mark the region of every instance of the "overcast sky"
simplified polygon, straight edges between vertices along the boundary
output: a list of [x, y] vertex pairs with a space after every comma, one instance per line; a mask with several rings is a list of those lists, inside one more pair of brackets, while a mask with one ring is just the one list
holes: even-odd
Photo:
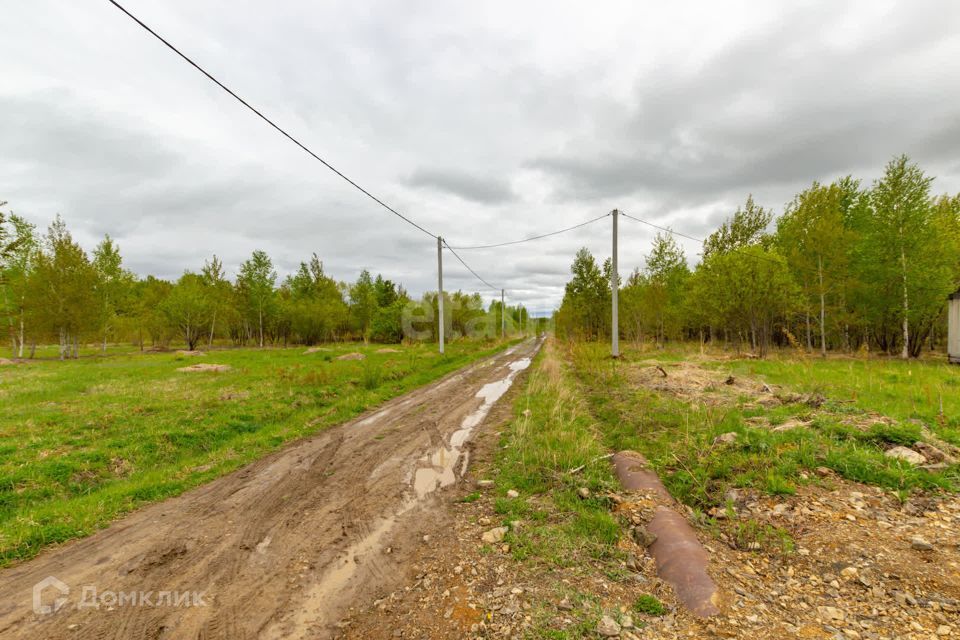
[[[894, 154], [907, 153], [936, 178], [935, 191], [960, 192], [960, 1], [771, 2], [369, 2], [254, 2], [247, 0], [126, 0], [126, 7], [349, 176], [454, 246], [506, 241], [568, 226], [617, 208], [697, 237], [709, 232], [752, 192], [759, 203], [779, 211], [804, 185], [850, 173], [870, 183]], [[254, 248], [268, 251], [282, 276], [316, 251], [333, 277], [353, 280], [363, 267], [400, 281], [414, 294], [436, 286], [436, 242], [381, 209], [272, 130], [105, 1], [0, 0], [4, 29], [0, 44], [0, 200], [44, 228], [60, 212], [79, 241], [90, 249], [106, 233], [118, 240], [130, 270], [173, 278], [218, 253], [232, 274]], [[603, 259], [610, 253], [609, 218], [573, 233], [513, 247], [461, 253], [483, 277], [535, 311], [558, 305], [574, 251], [584, 245]], [[642, 263], [654, 230], [626, 220], [621, 223], [620, 268], [623, 275]], [[444, 288], [475, 289], [477, 282], [447, 254]], [[682, 240], [693, 263], [699, 246]]]

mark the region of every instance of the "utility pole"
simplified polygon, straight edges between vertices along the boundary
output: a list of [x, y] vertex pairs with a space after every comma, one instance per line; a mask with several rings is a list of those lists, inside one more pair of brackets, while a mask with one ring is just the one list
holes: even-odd
[[618, 219], [619, 211], [615, 208], [612, 212], [612, 263], [611, 278], [612, 308], [612, 357], [617, 359], [620, 355], [619, 346], [618, 300]]
[[504, 289], [501, 289], [501, 334], [502, 338], [505, 338], [505, 316], [504, 293]]
[[444, 355], [444, 311], [443, 278], [442, 255], [442, 238], [438, 235], [437, 240], [438, 277], [438, 308], [439, 314], [438, 325], [439, 347], [439, 353]]

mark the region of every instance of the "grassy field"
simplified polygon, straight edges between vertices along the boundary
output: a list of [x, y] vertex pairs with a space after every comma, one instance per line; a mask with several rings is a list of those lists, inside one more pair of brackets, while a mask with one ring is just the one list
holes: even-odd
[[[585, 556], [601, 558], [615, 553], [615, 544], [619, 535], [619, 525], [610, 514], [608, 500], [596, 496], [617, 485], [610, 466], [603, 457], [606, 452], [602, 438], [598, 438], [588, 411], [550, 341], [535, 361], [525, 391], [515, 404], [516, 416], [504, 432], [496, 464], [498, 470], [496, 511], [504, 516], [505, 521], [520, 520], [532, 523], [514, 536], [511, 551], [517, 560], [532, 556], [563, 566], [577, 563]], [[546, 495], [550, 500], [549, 510], [535, 507], [525, 498]], [[594, 496], [584, 501], [577, 494], [579, 487], [589, 488]], [[521, 499], [506, 499], [507, 489], [519, 491]], [[583, 467], [576, 475], [569, 471]]]
[[735, 374], [751, 375], [770, 383], [787, 385], [799, 391], [816, 392], [835, 400], [848, 400], [861, 409], [877, 412], [904, 421], [912, 419], [920, 420], [947, 440], [960, 447], [960, 366], [947, 364], [944, 360], [916, 360], [906, 361], [889, 358], [811, 358], [797, 359], [744, 360], [712, 365], [721, 367]]
[[[960, 490], [960, 468], [956, 465], [932, 472], [885, 456], [883, 451], [895, 445], [910, 445], [922, 439], [925, 427], [946, 441], [957, 443], [956, 417], [960, 412], [960, 397], [946, 397], [960, 378], [960, 370], [940, 363], [837, 359], [711, 360], [684, 350], [642, 353], [627, 351], [621, 361], [610, 360], [607, 344], [583, 344], [567, 347], [566, 356], [572, 364], [604, 443], [609, 450], [632, 449], [645, 453], [675, 497], [697, 509], [723, 508], [728, 489], [753, 487], [769, 494], [792, 494], [802, 482], [820, 482], [818, 471], [825, 468], [847, 479], [889, 488], [905, 499], [913, 490]], [[764, 407], [749, 396], [733, 397], [730, 403], [692, 402], [633, 383], [633, 370], [661, 363], [667, 368], [691, 359], [704, 368], [779, 385], [793, 391], [822, 393], [826, 400], [812, 404], [801, 398]], [[714, 440], [723, 433], [736, 433], [735, 443], [721, 444]], [[790, 421], [802, 423], [798, 428], [778, 432], [772, 428]], [[938, 389], [943, 389], [944, 417], [940, 418]], [[894, 419], [875, 421], [875, 412]]]
[[[534, 361], [525, 388], [514, 403], [514, 417], [501, 433], [495, 464], [495, 510], [504, 524], [521, 522], [506, 535], [512, 559], [540, 570], [544, 585], [551, 585], [572, 605], [566, 615], [573, 621], [561, 630], [556, 629], [556, 596], [534, 606], [530, 613], [533, 622], [522, 637], [549, 640], [594, 637], [596, 626], [612, 594], [601, 597], [592, 591], [597, 583], [618, 583], [623, 593], [630, 595], [629, 606], [622, 615], [632, 615], [638, 628], [644, 625], [646, 619], [666, 613], [662, 603], [651, 594], [641, 592], [623, 565], [627, 555], [619, 544], [625, 532], [622, 519], [613, 512], [609, 493], [620, 490], [607, 455], [607, 442], [580, 390], [562, 351], [551, 339]], [[508, 490], [517, 490], [517, 498], [507, 497]], [[479, 493], [466, 498], [479, 498]]]
[[[201, 356], [126, 353], [68, 361], [40, 361], [0, 367], [0, 513], [0, 566], [32, 556], [44, 546], [88, 534], [138, 506], [165, 498], [231, 471], [293, 440], [346, 420], [390, 398], [438, 378], [503, 346], [490, 342], [454, 342], [441, 357], [431, 345], [390, 347], [397, 352], [380, 352], [384, 347], [343, 344], [307, 355], [304, 348], [221, 350]], [[228, 364], [232, 369], [222, 372], [184, 373], [176, 369], [198, 363]], [[367, 358], [361, 361], [337, 361], [337, 355], [361, 351]]]

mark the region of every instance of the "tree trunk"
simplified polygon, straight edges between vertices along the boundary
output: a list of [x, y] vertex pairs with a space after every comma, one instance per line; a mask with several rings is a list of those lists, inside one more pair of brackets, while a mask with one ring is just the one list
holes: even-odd
[[260, 349], [264, 347], [263, 321], [262, 305], [258, 311], [259, 327], [259, 343]]
[[208, 348], [212, 348], [213, 338], [214, 340], [216, 317], [217, 313], [217, 309], [215, 307], [213, 314], [211, 323], [211, 327], [209, 337]]
[[[9, 334], [11, 341], [11, 353], [16, 353], [17, 349], [16, 333], [15, 332], [12, 315], [8, 316]], [[8, 293], [6, 285], [3, 285], [4, 299], [4, 309], [8, 308]]]
[[826, 358], [826, 346], [825, 323], [825, 293], [823, 283], [823, 272], [822, 257], [818, 255], [818, 272], [820, 295], [820, 327], [821, 353], [822, 357]]
[[66, 334], [65, 330], [62, 326], [59, 330], [59, 359], [62, 361], [66, 359], [67, 346], [66, 339]]
[[907, 272], [905, 250], [901, 246], [901, 259], [903, 290], [903, 321], [902, 325], [903, 341], [903, 346], [901, 356], [904, 360], [910, 358], [909, 339], [909, 304], [907, 284]]
[[19, 342], [18, 357], [22, 359], [24, 350], [25, 329], [24, 312], [22, 307], [20, 311], [19, 334]]
[[104, 325], [103, 330], [102, 353], [106, 355], [107, 347], [107, 336], [109, 328], [109, 321], [108, 317], [109, 307], [109, 296], [105, 296], [104, 303]]

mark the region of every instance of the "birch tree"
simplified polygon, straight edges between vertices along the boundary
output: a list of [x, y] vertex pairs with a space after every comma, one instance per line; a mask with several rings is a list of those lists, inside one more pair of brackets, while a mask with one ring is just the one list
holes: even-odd
[[806, 317], [807, 345], [811, 349], [810, 314], [811, 307], [817, 308], [821, 356], [825, 357], [827, 352], [827, 308], [835, 309], [839, 303], [833, 296], [849, 275], [849, 255], [854, 235], [844, 224], [846, 192], [840, 183], [821, 185], [815, 182], [811, 187], [796, 196], [777, 223], [777, 243], [801, 286]]
[[206, 261], [201, 271], [200, 277], [207, 297], [210, 303], [211, 315], [208, 342], [208, 346], [212, 346], [215, 336], [218, 317], [222, 317], [224, 310], [228, 306], [231, 295], [232, 285], [226, 278], [222, 261], [214, 254], [211, 260]]
[[36, 293], [28, 302], [39, 322], [58, 338], [59, 346], [59, 356], [61, 360], [71, 357], [78, 358], [80, 333], [91, 329], [97, 316], [98, 306], [94, 295], [97, 278], [96, 272], [87, 255], [80, 245], [74, 241], [63, 220], [58, 215], [49, 228], [44, 240], [44, 250], [38, 253], [35, 267], [31, 275], [31, 289]]
[[900, 354], [902, 358], [918, 355], [932, 316], [938, 316], [946, 296], [954, 288], [952, 264], [956, 259], [938, 224], [930, 194], [932, 179], [904, 155], [893, 159], [887, 166], [883, 178], [875, 182], [870, 193], [871, 207], [864, 232], [864, 244], [861, 250], [861, 262], [873, 282], [896, 282], [896, 287], [885, 291], [896, 292], [896, 306], [883, 299], [884, 289], [878, 289], [879, 295], [873, 296], [873, 305], [889, 304], [897, 310], [896, 315], [900, 329]]
[[12, 249], [5, 261], [5, 268], [2, 277], [5, 288], [4, 297], [8, 313], [8, 325], [14, 335], [13, 341], [16, 357], [24, 358], [24, 347], [26, 340], [26, 315], [29, 277], [34, 267], [39, 246], [35, 226], [23, 218], [11, 213], [9, 217], [9, 224], [13, 231]]
[[274, 293], [274, 287], [277, 276], [270, 258], [264, 251], [256, 250], [249, 259], [241, 265], [237, 281], [238, 291], [246, 305], [248, 313], [256, 318], [258, 329], [258, 343], [261, 349], [264, 345], [264, 328], [265, 316], [269, 312]]
[[202, 277], [194, 273], [186, 272], [177, 282], [161, 305], [161, 310], [168, 320], [172, 328], [179, 332], [189, 350], [194, 350], [204, 336], [211, 320], [212, 310], [212, 305], [207, 295]]
[[120, 312], [134, 277], [122, 268], [122, 259], [118, 245], [107, 235], [95, 249], [92, 263], [97, 275], [96, 294], [99, 300], [101, 321], [102, 353], [106, 353], [108, 337]]

